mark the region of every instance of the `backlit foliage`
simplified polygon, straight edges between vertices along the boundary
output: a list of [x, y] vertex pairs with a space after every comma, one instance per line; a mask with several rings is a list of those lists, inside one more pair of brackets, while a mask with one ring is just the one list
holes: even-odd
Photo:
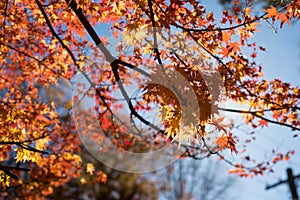
[[[213, 13], [206, 10], [205, 4], [200, 1], [128, 0], [115, 1], [107, 0], [96, 1], [82, 0], [2, 0], [0, 4], [0, 122], [0, 177], [2, 197], [11, 194], [33, 199], [52, 193], [53, 188], [65, 183], [72, 178], [78, 178], [83, 174], [98, 176], [98, 182], [106, 182], [106, 175], [97, 169], [90, 163], [83, 164], [80, 156], [81, 144], [73, 121], [70, 115], [76, 104], [72, 105], [58, 94], [63, 90], [52, 89], [61, 79], [71, 83], [73, 77], [77, 72], [84, 73], [95, 93], [88, 90], [85, 95], [95, 98], [95, 106], [100, 126], [113, 143], [122, 149], [142, 152], [154, 146], [159, 147], [172, 142], [185, 151], [184, 156], [196, 158], [216, 153], [222, 160], [227, 158], [220, 154], [227, 149], [238, 156], [241, 150], [236, 147], [238, 140], [230, 120], [220, 114], [220, 112], [241, 114], [248, 125], [254, 128], [267, 127], [270, 123], [287, 127], [294, 131], [300, 131], [299, 110], [300, 87], [278, 80], [266, 80], [263, 75], [263, 67], [254, 61], [260, 53], [265, 52], [265, 48], [255, 42], [255, 34], [265, 20], [272, 24], [280, 23], [280, 28], [288, 28], [293, 20], [297, 20], [300, 15], [300, 1], [296, 0], [284, 5], [261, 9], [259, 13], [253, 11], [252, 1], [231, 11], [224, 10], [219, 19]], [[186, 92], [185, 85], [179, 83], [175, 91], [149, 81], [149, 73], [153, 77], [170, 77], [176, 80], [179, 75], [185, 79], [195, 94], [197, 105], [183, 105], [178, 98], [180, 93]], [[260, 174], [271, 170], [272, 165], [281, 160], [287, 160], [293, 152], [275, 154], [271, 162], [258, 163], [254, 160], [255, 166], [250, 168], [241, 164], [230, 163], [235, 168], [229, 172], [245, 176]], [[93, 27], [111, 27], [106, 31], [114, 38], [124, 36], [122, 41], [111, 52], [107, 47], [111, 39], [95, 34]], [[247, 108], [237, 109], [219, 107], [214, 103], [221, 100], [246, 105]], [[168, 33], [176, 42], [178, 52], [168, 48], [170, 44], [160, 38], [168, 31], [176, 29], [177, 33]], [[208, 79], [213, 77], [212, 70], [219, 74], [222, 85], [211, 85]], [[118, 123], [115, 112], [127, 109], [131, 115], [123, 116], [123, 123]], [[139, 92], [136, 96], [129, 96], [125, 86], [138, 88]], [[150, 121], [148, 116], [153, 115], [152, 111], [159, 111], [160, 120]], [[96, 132], [90, 136], [100, 144], [103, 139]], [[147, 32], [147, 37], [134, 33], [147, 28], [153, 30]], [[164, 66], [161, 72], [155, 70], [154, 65]], [[136, 132], [128, 128], [128, 124], [135, 124]], [[148, 136], [139, 135], [139, 130], [147, 131]], [[88, 126], [87, 132], [92, 132], [96, 127]], [[201, 56], [200, 68], [196, 64]], [[232, 5], [238, 5], [239, 1], [235, 0]], [[117, 55], [113, 61], [111, 54]], [[116, 96], [118, 90], [122, 95]], [[211, 91], [215, 91], [215, 95], [211, 95]], [[157, 74], [164, 72], [164, 76]], [[249, 157], [242, 158], [248, 161]], [[128, 52], [123, 51], [128, 47]]]

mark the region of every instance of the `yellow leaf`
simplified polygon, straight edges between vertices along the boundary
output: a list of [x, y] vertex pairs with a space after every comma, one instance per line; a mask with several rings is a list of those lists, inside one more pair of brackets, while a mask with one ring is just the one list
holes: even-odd
[[80, 179], [81, 184], [86, 184], [86, 180], [83, 178]]
[[86, 172], [90, 174], [90, 175], [94, 175], [93, 174], [95, 170], [94, 165], [91, 163], [87, 163], [87, 165]]
[[6, 175], [3, 171], [0, 170], [0, 186], [6, 186], [4, 185], [9, 186], [9, 183], [10, 177]]

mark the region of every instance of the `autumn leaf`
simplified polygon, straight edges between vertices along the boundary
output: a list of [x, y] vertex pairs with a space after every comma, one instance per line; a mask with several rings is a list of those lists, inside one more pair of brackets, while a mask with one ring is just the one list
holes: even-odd
[[231, 42], [230, 45], [231, 50], [232, 48], [232, 52], [237, 52], [241, 51], [240, 46], [240, 44], [236, 42]]
[[231, 38], [230, 34], [225, 31], [223, 31], [222, 34], [222, 39], [225, 43], [227, 45], [231, 39]]
[[229, 148], [231, 152], [233, 152], [237, 153], [236, 147], [236, 143], [232, 135], [232, 133], [229, 133], [227, 137], [228, 139], [228, 143], [227, 148]]
[[83, 178], [81, 178], [80, 181], [81, 184], [86, 184], [88, 182]]
[[289, 24], [287, 25], [290, 26], [290, 23], [288, 15], [282, 12], [279, 14], [279, 18], [281, 22], [280, 24], [280, 28], [282, 28], [284, 23], [285, 23]]
[[93, 174], [95, 170], [94, 165], [91, 163], [87, 163], [86, 168], [86, 172], [90, 174], [90, 175], [94, 175]]
[[270, 6], [270, 8], [263, 10], [267, 13], [266, 18], [273, 18], [278, 17], [278, 13], [276, 7], [272, 6]]
[[215, 118], [214, 116], [212, 119], [208, 121], [208, 123], [216, 127], [217, 130], [226, 132], [226, 129], [225, 128], [229, 126], [221, 122], [223, 122], [225, 118], [226, 117]]
[[222, 136], [217, 138], [215, 142], [218, 146], [219, 150], [221, 151], [225, 148], [231, 149], [229, 150], [232, 152], [233, 152], [237, 153], [236, 146], [235, 148], [236, 143], [234, 139], [233, 138], [232, 133], [227, 134], [229, 135], [223, 134], [222, 135]]
[[108, 179], [107, 176], [103, 171], [99, 171], [97, 174], [97, 181], [102, 183], [106, 183]]
[[222, 47], [221, 55], [222, 53], [224, 59], [225, 56], [225, 58], [228, 57], [231, 51], [231, 48], [227, 47]]
[[[259, 25], [262, 19], [271, 19], [279, 24], [281, 29], [285, 23], [289, 25], [300, 16], [300, 1], [289, 2], [280, 10], [272, 6], [260, 15], [255, 5], [239, 7], [239, 0], [234, 0], [234, 13], [224, 10], [220, 20], [214, 12], [208, 12], [203, 1], [92, 1], [88, 0], [76, 1], [67, 0], [58, 3], [23, 0], [25, 1], [1, 1], [0, 7], [4, 8], [0, 15], [2, 25], [0, 43], [0, 145], [0, 155], [1, 163], [9, 163], [19, 178], [14, 181], [14, 176], [6, 170], [0, 171], [0, 188], [5, 187], [4, 192], [9, 194], [8, 186], [13, 186], [14, 193], [7, 198], [17, 199], [25, 196], [31, 199], [44, 198], [60, 186], [75, 179], [88, 185], [90, 179], [105, 183], [108, 177], [101, 170], [96, 173], [93, 163], [83, 163], [81, 158], [84, 151], [80, 138], [85, 137], [91, 141], [83, 143], [87, 149], [97, 147], [96, 151], [110, 151], [101, 147], [106, 136], [120, 149], [133, 148], [139, 152], [172, 142], [193, 158], [202, 153], [193, 149], [203, 149], [201, 139], [210, 139], [212, 133], [223, 134], [214, 141], [220, 151], [227, 149], [237, 154], [236, 145], [239, 141], [232, 134], [236, 127], [226, 125], [224, 116], [217, 119], [212, 117], [219, 112], [241, 114], [245, 119], [245, 126], [252, 126], [254, 133], [258, 127], [267, 128], [269, 124], [285, 126], [294, 131], [300, 131], [299, 108], [299, 87], [278, 79], [268, 82], [263, 75], [264, 67], [257, 62], [258, 49], [266, 51], [254, 41], [256, 32], [264, 30]], [[244, 109], [216, 108], [217, 102], [223, 100], [242, 105]], [[272, 166], [266, 166], [255, 163], [255, 167], [248, 173], [259, 174]], [[274, 162], [290, 159], [290, 154], [278, 154]], [[141, 143], [142, 136], [132, 137], [133, 132], [142, 132], [150, 136]], [[235, 166], [235, 171], [243, 176], [248, 176], [244, 168]], [[62, 82], [72, 85], [82, 94], [76, 94], [72, 99], [72, 89]], [[183, 98], [188, 91], [193, 92], [195, 99]], [[86, 79], [82, 81], [75, 81], [79, 72]], [[255, 159], [251, 155], [251, 160], [242, 155], [240, 160], [250, 162]], [[94, 121], [105, 134], [101, 136]], [[30, 171], [22, 170], [19, 166], [27, 166]], [[95, 27], [99, 28], [102, 35], [98, 35]], [[83, 121], [84, 128], [76, 127]], [[203, 152], [210, 152], [209, 145]], [[159, 120], [153, 116], [157, 111]], [[233, 124], [241, 123], [233, 119]], [[271, 159], [263, 163], [273, 163]], [[161, 75], [156, 70], [161, 68]], [[167, 79], [162, 74], [172, 77]], [[179, 77], [183, 77], [183, 81], [179, 81]], [[77, 109], [81, 113], [74, 114]], [[111, 34], [116, 40], [110, 39]], [[159, 134], [159, 139], [153, 137]], [[162, 86], [168, 83], [172, 85]]]
[[268, 127], [268, 121], [261, 119], [260, 118], [258, 125], [259, 126], [264, 127], [264, 126]]
[[281, 115], [282, 115], [282, 111], [279, 111], [275, 110], [274, 112], [273, 110], [273, 114], [272, 117], [277, 120], [278, 120]]
[[227, 146], [228, 142], [228, 137], [224, 134], [222, 134], [222, 136], [216, 139], [215, 143], [217, 144], [220, 151], [222, 151], [224, 147], [225, 148]]
[[251, 32], [251, 33], [258, 32], [257, 26], [261, 23], [258, 22], [252, 22], [254, 23], [246, 24], [246, 26], [247, 30]]
[[257, 53], [255, 52], [254, 52], [250, 55], [252, 58], [256, 58], [257, 57]]

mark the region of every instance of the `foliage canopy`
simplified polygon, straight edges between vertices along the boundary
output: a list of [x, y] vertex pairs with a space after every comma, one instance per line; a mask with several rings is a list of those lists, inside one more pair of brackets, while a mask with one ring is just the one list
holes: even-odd
[[[287, 160], [293, 151], [275, 154], [269, 162], [258, 163], [252, 160], [255, 166], [247, 167], [240, 163], [233, 163], [222, 153], [229, 149], [233, 154], [242, 155], [243, 149], [237, 149], [238, 137], [234, 130], [234, 121], [230, 120], [227, 113], [236, 113], [242, 115], [246, 123], [254, 129], [272, 124], [287, 127], [296, 132], [300, 130], [299, 111], [299, 102], [300, 92], [298, 87], [277, 79], [269, 81], [263, 77], [263, 67], [255, 62], [260, 53], [265, 52], [265, 48], [252, 41], [261, 24], [266, 21], [273, 26], [279, 24], [281, 28], [287, 28], [291, 21], [298, 19], [300, 15], [300, 0], [295, 0], [280, 6], [271, 6], [257, 13], [252, 11], [252, 1], [231, 11], [224, 10], [218, 20], [213, 12], [207, 12], [205, 6], [200, 1], [128, 0], [113, 1], [107, 0], [98, 1], [80, 0], [8, 0], [0, 2], [1, 15], [0, 48], [0, 182], [4, 191], [16, 190], [24, 197], [51, 193], [53, 189], [73, 178], [88, 174], [101, 182], [106, 182], [106, 175], [91, 164], [82, 162], [80, 155], [82, 147], [71, 113], [81, 100], [80, 96], [73, 96], [73, 105], [60, 87], [52, 89], [62, 81], [73, 83], [74, 75], [80, 72], [90, 84], [83, 94], [95, 99], [95, 106], [91, 109], [96, 112], [99, 125], [108, 138], [120, 149], [141, 152], [167, 145], [171, 142], [184, 152], [183, 156], [196, 158], [216, 154], [234, 167], [230, 172], [245, 176], [260, 174], [272, 170], [272, 166], [280, 160]], [[110, 38], [104, 36], [100, 37], [94, 30], [95, 25], [109, 26]], [[89, 136], [100, 145], [103, 140], [92, 126], [88, 126], [86, 131], [94, 133]], [[225, 108], [215, 103], [227, 101], [242, 104], [243, 108]], [[123, 37], [113, 49], [109, 48], [114, 38]], [[122, 120], [116, 120], [120, 111], [129, 110], [129, 115], [122, 114]], [[154, 112], [159, 112], [159, 120], [148, 120]], [[128, 91], [135, 87], [139, 91], [130, 96]], [[81, 88], [85, 84], [75, 83], [76, 89]], [[241, 156], [245, 162], [251, 159], [247, 156]], [[235, 0], [232, 5], [238, 5], [239, 1]], [[165, 84], [163, 80], [168, 80], [170, 84]]]

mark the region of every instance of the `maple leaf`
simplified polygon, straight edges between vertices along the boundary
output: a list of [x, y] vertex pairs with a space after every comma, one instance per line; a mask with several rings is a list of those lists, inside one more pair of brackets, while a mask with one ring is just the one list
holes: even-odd
[[232, 135], [232, 133], [229, 133], [227, 137], [228, 139], [228, 144], [227, 149], [228, 147], [231, 151], [232, 152], [238, 153], [237, 152], [236, 147], [236, 143]]
[[4, 186], [9, 186], [10, 184], [10, 176], [7, 175], [3, 172], [5, 171], [0, 170], [0, 186], [4, 188], [6, 187]]
[[97, 174], [97, 181], [99, 182], [106, 183], [108, 179], [106, 174], [102, 171], [99, 171]]
[[217, 130], [226, 132], [225, 128], [229, 126], [228, 125], [221, 123], [226, 118], [224, 117], [217, 118], [213, 117], [212, 119], [208, 121], [209, 124], [214, 125], [217, 129]]
[[237, 151], [235, 146], [236, 144], [235, 140], [233, 138], [232, 133], [227, 134], [229, 135], [223, 134], [222, 135], [222, 136], [216, 139], [215, 143], [218, 145], [219, 151], [221, 151], [225, 148], [226, 148], [230, 149], [231, 152], [235, 152], [236, 153]]
[[227, 44], [228, 44], [231, 38], [229, 33], [228, 33], [224, 31], [222, 33], [222, 40]]
[[258, 32], [257, 26], [261, 23], [258, 22], [251, 22], [253, 23], [246, 24], [246, 26], [247, 30], [251, 32], [251, 33]]
[[93, 174], [95, 170], [94, 165], [91, 163], [87, 163], [86, 168], [86, 172], [90, 174], [90, 175], [94, 175]]
[[282, 111], [280, 111], [274, 110], [273, 113], [272, 117], [277, 120], [278, 120], [282, 113]]
[[226, 57], [224, 58], [228, 57], [231, 51], [231, 49], [228, 45], [227, 47], [222, 47], [222, 51], [220, 52], [223, 56], [223, 58]]
[[222, 134], [222, 136], [216, 139], [215, 143], [218, 145], [219, 151], [220, 151], [224, 150], [222, 149], [226, 147], [228, 143], [228, 139], [226, 135], [224, 134]]
[[237, 52], [241, 50], [240, 48], [240, 44], [236, 42], [232, 42], [228, 45], [226, 45], [226, 47], [221, 46], [223, 47], [221, 47], [222, 51], [220, 52], [223, 56], [223, 59], [225, 56], [225, 58], [231, 55], [233, 55], [231, 54]]
[[260, 118], [258, 125], [259, 126], [263, 127], [266, 126], [268, 127], [268, 121], [261, 119]]
[[288, 15], [282, 12], [279, 14], [279, 18], [281, 22], [280, 24], [280, 28], [282, 28], [284, 23], [285, 23], [289, 24], [287, 25], [290, 26], [290, 23]]
[[[96, 98], [94, 112], [102, 129], [110, 135], [117, 144], [132, 146], [134, 141], [124, 134], [128, 129], [119, 125], [116, 116], [116, 111], [129, 109], [131, 118], [135, 121], [140, 120], [140, 125], [164, 134], [168, 141], [177, 140], [180, 144], [187, 140], [187, 145], [178, 146], [189, 150], [195, 143], [193, 139], [206, 136], [205, 125], [211, 120], [216, 131], [226, 132], [222, 119], [214, 121], [211, 117], [213, 113], [211, 91], [217, 88], [211, 83], [204, 84], [201, 76], [203, 72], [210, 73], [213, 66], [218, 65], [218, 73], [224, 83], [223, 88], [229, 100], [260, 110], [276, 108], [268, 121], [260, 119], [257, 126], [266, 127], [276, 119], [276, 123], [299, 131], [298, 109], [290, 110], [299, 104], [299, 89], [277, 79], [270, 84], [259, 80], [262, 75], [262, 67], [255, 64], [257, 48], [265, 52], [263, 47], [249, 43], [249, 39], [259, 28], [259, 21], [262, 17], [277, 20], [282, 28], [285, 23], [289, 26], [293, 19], [298, 19], [300, 15], [300, 1], [294, 1], [286, 4], [286, 9], [283, 13], [273, 6], [265, 10], [266, 15], [256, 16], [252, 8], [247, 5], [242, 11], [240, 6], [234, 6], [237, 13], [243, 13], [245, 22], [233, 13], [224, 10], [221, 20], [223, 27], [219, 27], [214, 12], [206, 12], [205, 6], [199, 5], [197, 1], [189, 1], [192, 6], [187, 6], [188, 1], [166, 1], [171, 6], [163, 5], [163, 1], [158, 1], [149, 7], [150, 1], [92, 1], [88, 0], [74, 1], [66, 0], [66, 3], [44, 5], [39, 1], [17, 1], [6, 1], [7, 6], [1, 2], [2, 7], [7, 7], [6, 11], [0, 13], [0, 17], [5, 25], [0, 46], [0, 88], [1, 92], [0, 109], [0, 138], [1, 146], [0, 157], [3, 162], [11, 163], [18, 162], [33, 167], [30, 176], [20, 172], [20, 182], [14, 182], [0, 171], [0, 186], [19, 185], [14, 194], [21, 197], [32, 192], [31, 198], [41, 195], [47, 195], [55, 188], [65, 183], [72, 178], [81, 178], [82, 172], [95, 175], [95, 168], [90, 162], [86, 165], [81, 162], [80, 150], [82, 146], [69, 112], [73, 107], [71, 98], [61, 92], [64, 87], [58, 83], [64, 78], [68, 83], [73, 82], [73, 75], [80, 71], [86, 75], [86, 82], [92, 83], [90, 91], [82, 95], [91, 98]], [[187, 84], [179, 84], [175, 95], [166, 88], [153, 84], [147, 84], [148, 90], [143, 97], [143, 101], [137, 101], [131, 105], [140, 95], [128, 100], [127, 89], [122, 87], [122, 82], [132, 88], [142, 88], [148, 78], [142, 71], [149, 66], [149, 71], [153, 71], [156, 62], [166, 64], [165, 73], [179, 71], [181, 76], [187, 80]], [[123, 34], [123, 38], [114, 50], [105, 48], [114, 42], [106, 37], [99, 37], [92, 28], [98, 24], [102, 26], [103, 22], [116, 22], [105, 25], [115, 38]], [[175, 98], [184, 93], [187, 85], [194, 91], [197, 98], [193, 105], [199, 103], [199, 107], [187, 104], [187, 113], [192, 114], [190, 118], [181, 111], [182, 104]], [[220, 150], [226, 148], [236, 152], [234, 136], [228, 132], [215, 140]], [[157, 52], [153, 51], [153, 32], [140, 30], [151, 27], [163, 27], [168, 28], [176, 26], [179, 31], [175, 34], [167, 31], [161, 34], [157, 28]], [[153, 110], [160, 106], [166, 109], [160, 112], [161, 121], [154, 125], [148, 121]], [[91, 122], [92, 118], [89, 113], [78, 117], [87, 119], [87, 127], [82, 129], [82, 137], [91, 131], [97, 132]], [[256, 129], [255, 119], [263, 115], [247, 113], [246, 109], [234, 112], [247, 114], [245, 121]], [[122, 94], [130, 106], [124, 108], [118, 103], [111, 93]], [[105, 61], [106, 55], [117, 52], [119, 59]], [[180, 53], [170, 52], [174, 35], [176, 48]], [[149, 140], [144, 143], [146, 147], [164, 140]], [[243, 52], [253, 52], [251, 62], [247, 59]], [[97, 174], [101, 183], [106, 181], [105, 175]], [[276, 159], [287, 160], [289, 155], [281, 155]], [[91, 139], [102, 141], [96, 132]], [[253, 174], [261, 173], [264, 168], [258, 168]], [[124, 53], [124, 48], [138, 47]], [[191, 118], [197, 119], [192, 125], [188, 124]], [[194, 114], [200, 110], [202, 114], [198, 117]], [[103, 90], [93, 87], [104, 85]], [[27, 189], [41, 187], [39, 191]], [[48, 151], [54, 154], [44, 156]], [[24, 13], [28, 6], [31, 11]], [[10, 12], [12, 17], [4, 16]], [[234, 4], [239, 4], [239, 0], [235, 0]], [[181, 81], [174, 77], [176, 83]], [[92, 44], [93, 40], [99, 48]], [[203, 58], [199, 65], [199, 57]], [[53, 89], [54, 84], [60, 86]], [[97, 91], [93, 95], [92, 88]], [[22, 183], [22, 177], [27, 180]], [[115, 84], [122, 80], [120, 85]], [[79, 95], [76, 101], [80, 102]], [[244, 171], [238, 173], [245, 175]]]
[[240, 46], [241, 45], [237, 42], [232, 42], [231, 44], [230, 42], [230, 47], [232, 50], [232, 52], [236, 52], [241, 51]]
[[267, 13], [266, 18], [273, 18], [274, 16], [274, 18], [278, 16], [278, 13], [276, 7], [272, 6], [270, 8], [266, 9], [263, 10]]

